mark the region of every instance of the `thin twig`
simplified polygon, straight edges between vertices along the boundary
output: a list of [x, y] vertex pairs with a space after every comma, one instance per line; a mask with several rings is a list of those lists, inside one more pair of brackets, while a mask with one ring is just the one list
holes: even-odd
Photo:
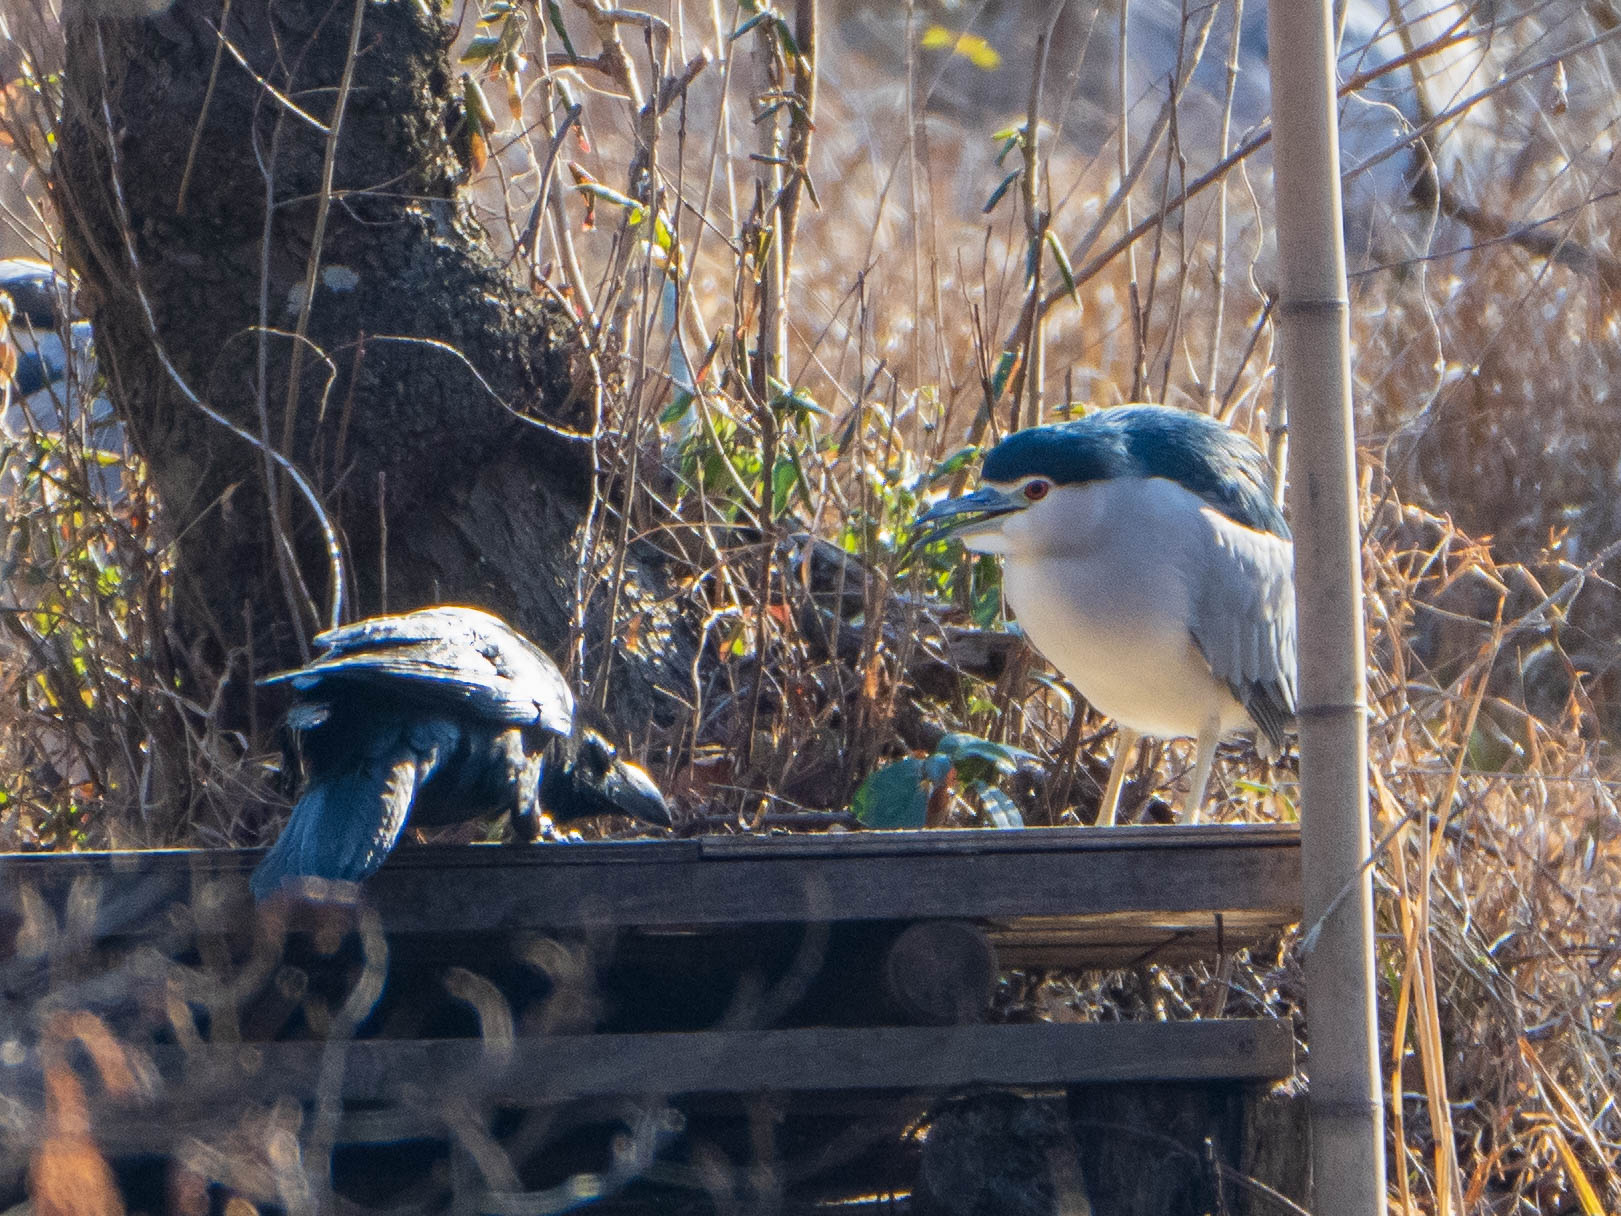
[[224, 0], [219, 27], [220, 37], [217, 43], [204, 96], [188, 150], [176, 201], [176, 216], [185, 215], [185, 205], [193, 170], [217, 83], [219, 70], [226, 45], [225, 30], [229, 22], [232, 0]]

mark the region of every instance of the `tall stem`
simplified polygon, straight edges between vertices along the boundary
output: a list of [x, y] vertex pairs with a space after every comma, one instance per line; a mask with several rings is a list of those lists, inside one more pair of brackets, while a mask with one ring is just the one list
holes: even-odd
[[1310, 1087], [1313, 1185], [1315, 1216], [1382, 1216], [1386, 1209], [1383, 1124], [1378, 1065], [1367, 765], [1365, 660], [1350, 370], [1349, 310], [1342, 223], [1331, 0], [1293, 0], [1268, 6], [1280, 292], [1277, 310], [1280, 388], [1291, 426], [1289, 495], [1294, 521], [1299, 636], [1305, 977], [1311, 1034]]

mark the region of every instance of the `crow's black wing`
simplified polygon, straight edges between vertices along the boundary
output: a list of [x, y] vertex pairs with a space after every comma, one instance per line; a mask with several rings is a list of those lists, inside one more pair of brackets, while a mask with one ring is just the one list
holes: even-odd
[[447, 708], [461, 708], [483, 720], [539, 726], [563, 736], [572, 728], [574, 702], [563, 676], [549, 657], [498, 618], [473, 608], [446, 606], [393, 616], [375, 617], [323, 633], [315, 639], [328, 652], [301, 669], [266, 677], [262, 684], [288, 683], [307, 698], [318, 699], [325, 686], [365, 687]]

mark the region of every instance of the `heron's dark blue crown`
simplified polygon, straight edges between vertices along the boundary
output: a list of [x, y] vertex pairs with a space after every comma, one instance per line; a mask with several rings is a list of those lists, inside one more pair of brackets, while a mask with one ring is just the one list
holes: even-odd
[[1273, 498], [1273, 473], [1264, 456], [1250, 440], [1207, 415], [1178, 408], [1154, 405], [1132, 405], [1103, 410], [1078, 420], [1026, 429], [1003, 440], [985, 457], [982, 479], [1005, 484], [1038, 475], [1058, 485], [1076, 485], [1119, 478], [1163, 478], [1176, 482], [1231, 519], [1247, 527], [1290, 539], [1289, 529]]

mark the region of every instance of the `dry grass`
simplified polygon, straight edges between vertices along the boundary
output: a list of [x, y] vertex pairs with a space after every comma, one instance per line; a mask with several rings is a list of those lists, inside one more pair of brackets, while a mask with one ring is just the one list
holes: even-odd
[[[1152, 147], [1166, 81], [1132, 78], [1121, 108], [1106, 52], [1113, 19], [1066, 13], [1042, 79], [1037, 188], [1015, 184], [987, 217], [979, 208], [1024, 157], [989, 138], [1028, 109], [1036, 20], [978, 27], [1007, 65], [991, 73], [961, 54], [912, 52], [933, 20], [855, 6], [826, 16], [808, 169], [820, 206], [803, 196], [789, 262], [760, 255], [759, 227], [780, 223], [804, 137], [789, 106], [750, 122], [793, 79], [797, 61], [768, 21], [729, 41], [741, 19], [728, 7], [680, 3], [660, 13], [670, 38], [652, 58], [639, 31], [620, 26], [643, 89], [686, 78], [648, 160], [654, 195], [681, 252], [677, 269], [603, 197], [590, 230], [564, 161], [623, 191], [635, 120], [622, 79], [571, 72], [567, 95], [536, 73], [538, 19], [531, 26], [523, 121], [497, 131], [474, 198], [497, 247], [516, 249], [539, 196], [553, 136], [576, 97], [590, 149], [567, 130], [546, 183], [532, 273], [568, 295], [609, 364], [617, 478], [631, 488], [620, 522], [670, 550], [708, 647], [664, 775], [693, 809], [735, 825], [785, 807], [840, 806], [874, 763], [950, 725], [1059, 758], [1043, 787], [1091, 797], [1076, 752], [1108, 734], [1069, 717], [1064, 691], [1008, 677], [914, 706], [907, 686], [924, 617], [995, 591], [984, 571], [948, 560], [906, 569], [899, 546], [932, 471], [964, 444], [1060, 411], [1063, 402], [1153, 399], [1211, 409], [1271, 441], [1269, 163], [1255, 145], [1241, 87], [1224, 124], [1231, 10], [1217, 9], [1193, 77], [1203, 10], [1190, 10], [1180, 39], [1191, 84]], [[1404, 1212], [1616, 1211], [1621, 1205], [1617, 997], [1621, 987], [1621, 833], [1613, 743], [1621, 729], [1621, 601], [1613, 584], [1621, 439], [1611, 401], [1616, 375], [1615, 77], [1621, 58], [1598, 6], [1525, 4], [1469, 14], [1446, 8], [1381, 35], [1384, 60], [1409, 49], [1422, 79], [1349, 52], [1351, 158], [1441, 114], [1427, 147], [1439, 177], [1413, 188], [1410, 144], [1348, 181], [1373, 680], [1372, 756], [1394, 1206]], [[0, 841], [12, 848], [242, 839], [231, 809], [267, 780], [260, 758], [208, 729], [208, 710], [165, 693], [163, 523], [132, 465], [120, 505], [95, 504], [71, 438], [49, 455], [13, 446], [5, 512]], [[1299, 1014], [1298, 964], [1289, 952], [1233, 971], [1229, 996], [1203, 971], [1140, 977], [1033, 977], [1021, 995], [1052, 1016], [1195, 1015], [1212, 1004]], [[851, 652], [805, 630], [808, 574], [778, 542], [803, 532], [830, 539], [860, 560], [845, 571]], [[1220, 817], [1292, 819], [1289, 781], [1257, 779], [1252, 755], [1234, 748], [1218, 766]], [[9, 118], [20, 173], [43, 120], [11, 86]], [[145, 811], [154, 765], [191, 775], [184, 800]], [[1031, 283], [1025, 253], [1046, 222], [1068, 255], [1068, 272], [1046, 251]], [[704, 369], [692, 407], [671, 418], [682, 363]], [[999, 358], [1011, 347], [1024, 357], [1007, 390], [986, 406]], [[48, 253], [51, 234], [13, 204], [5, 223]], [[1177, 743], [1154, 770], [1168, 784], [1189, 760]], [[1026, 812], [1073, 822], [1075, 810], [1036, 799]], [[1134, 187], [1120, 193], [1123, 109]], [[659, 303], [671, 282], [682, 324], [672, 332]], [[589, 23], [571, 6], [570, 34], [588, 55]], [[1012, 401], [1029, 366], [1046, 376]]]

